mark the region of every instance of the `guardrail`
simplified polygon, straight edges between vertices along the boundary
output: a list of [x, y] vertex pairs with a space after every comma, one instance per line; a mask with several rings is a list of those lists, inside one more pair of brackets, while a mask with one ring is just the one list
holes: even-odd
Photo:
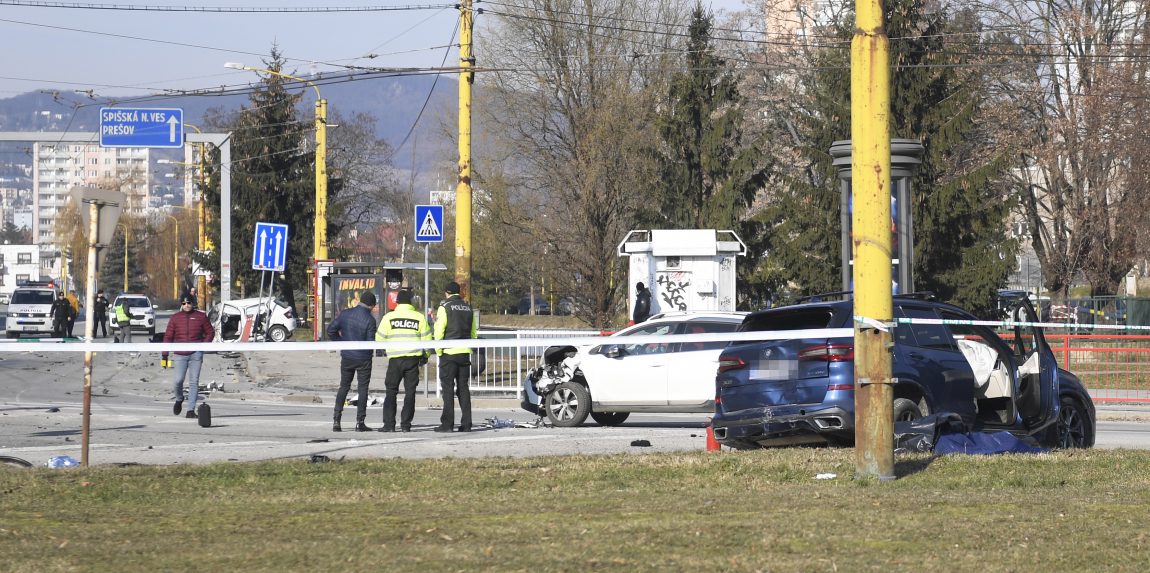
[[1123, 402], [1150, 403], [1150, 335], [1087, 335], [1046, 333], [1046, 338], [1062, 367], [1078, 376], [1096, 402]]
[[[477, 359], [483, 363], [482, 371], [471, 379], [470, 388], [473, 392], [500, 393], [515, 394], [519, 391], [521, 382], [529, 370], [538, 364], [547, 346], [509, 346], [483, 349], [483, 358]], [[480, 330], [477, 335], [482, 339], [505, 339], [517, 341], [525, 339], [551, 339], [599, 336], [601, 331], [582, 330]]]

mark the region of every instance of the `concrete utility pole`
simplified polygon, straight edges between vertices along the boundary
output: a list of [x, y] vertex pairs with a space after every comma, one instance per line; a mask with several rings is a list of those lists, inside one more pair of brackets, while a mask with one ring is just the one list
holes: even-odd
[[471, 256], [472, 250], [471, 237], [472, 201], [471, 172], [471, 96], [474, 73], [471, 69], [475, 62], [472, 53], [472, 0], [463, 0], [460, 5], [460, 65], [458, 122], [459, 136], [458, 148], [459, 152], [458, 177], [455, 200], [456, 240], [455, 282], [459, 283], [462, 297], [466, 300], [470, 300], [471, 276]]
[[885, 33], [881, 0], [856, 0], [856, 25], [851, 50], [853, 220], [855, 343], [856, 475], [894, 479], [893, 430], [893, 387], [891, 357], [892, 337], [888, 326], [892, 321], [891, 186], [889, 124], [889, 41]]

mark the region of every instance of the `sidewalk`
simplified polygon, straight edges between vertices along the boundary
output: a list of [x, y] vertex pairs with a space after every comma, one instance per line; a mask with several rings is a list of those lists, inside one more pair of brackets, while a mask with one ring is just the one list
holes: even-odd
[[[264, 400], [332, 404], [339, 385], [339, 353], [335, 351], [264, 352], [244, 352], [235, 358], [235, 386], [225, 388], [225, 392], [214, 394], [214, 398]], [[435, 396], [438, 383], [432, 367], [425, 386], [422, 376], [417, 390], [416, 407], [437, 409], [442, 407], [442, 402]], [[385, 392], [384, 381], [387, 368], [387, 357], [374, 358], [369, 394], [382, 402]], [[472, 392], [472, 408], [519, 408], [518, 400], [512, 397], [485, 397]], [[356, 382], [353, 381], [349, 397], [355, 397]]]

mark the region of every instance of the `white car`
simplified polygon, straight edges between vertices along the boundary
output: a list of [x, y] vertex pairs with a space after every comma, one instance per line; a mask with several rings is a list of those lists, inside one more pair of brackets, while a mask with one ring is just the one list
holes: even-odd
[[115, 319], [116, 315], [115, 309], [120, 305], [121, 301], [125, 301], [127, 305], [127, 311], [130, 316], [130, 325], [133, 332], [140, 331], [146, 331], [151, 338], [156, 332], [155, 307], [147, 295], [125, 293], [117, 296], [108, 310], [109, 322], [114, 335], [118, 337], [120, 326]]
[[34, 283], [16, 288], [11, 297], [7, 311], [6, 326], [6, 338], [17, 338], [27, 335], [52, 334], [52, 324], [51, 309], [57, 293], [54, 287], [39, 283]]
[[291, 337], [298, 324], [297, 320], [291, 308], [277, 299], [263, 298], [234, 299], [214, 305], [208, 315], [216, 334], [215, 341], [231, 342], [262, 341], [282, 342]]
[[619, 425], [633, 412], [705, 413], [714, 411], [715, 383], [719, 354], [727, 345], [727, 341], [679, 343], [626, 344], [629, 336], [716, 333], [735, 332], [746, 313], [728, 312], [691, 312], [661, 314], [614, 334], [620, 343], [581, 347], [552, 347], [545, 353], [543, 364], [533, 370], [524, 381], [522, 408], [541, 416], [545, 414], [554, 425], [562, 427], [579, 426], [589, 416], [602, 425]]

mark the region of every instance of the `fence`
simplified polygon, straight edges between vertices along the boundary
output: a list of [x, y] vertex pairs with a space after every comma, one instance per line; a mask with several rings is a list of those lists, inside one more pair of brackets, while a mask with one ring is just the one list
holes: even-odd
[[1150, 403], [1150, 336], [1128, 335], [1084, 335], [1047, 333], [1046, 337], [1061, 366], [1079, 377], [1096, 402], [1141, 402]]
[[[519, 391], [521, 383], [528, 371], [539, 363], [546, 346], [509, 346], [484, 349], [484, 358], [476, 359], [482, 363], [482, 371], [472, 378], [470, 387], [473, 392], [480, 392], [500, 394], [514, 394]], [[600, 331], [584, 330], [480, 330], [478, 336], [484, 339], [505, 339], [517, 341], [527, 339], [553, 339], [601, 335]]]

